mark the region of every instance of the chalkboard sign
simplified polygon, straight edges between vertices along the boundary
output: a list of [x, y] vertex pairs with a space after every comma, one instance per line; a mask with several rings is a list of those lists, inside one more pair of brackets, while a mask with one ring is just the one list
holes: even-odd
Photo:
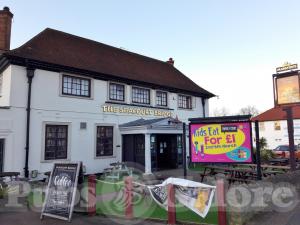
[[56, 163], [54, 164], [48, 184], [45, 201], [42, 210], [41, 219], [43, 219], [43, 216], [47, 216], [60, 219], [71, 221], [72, 214], [73, 210], [76, 191], [78, 181], [78, 177], [81, 163]]

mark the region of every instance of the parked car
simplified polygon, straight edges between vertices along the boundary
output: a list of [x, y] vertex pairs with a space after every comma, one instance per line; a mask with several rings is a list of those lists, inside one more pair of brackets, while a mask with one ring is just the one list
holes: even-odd
[[[281, 158], [289, 158], [290, 156], [289, 145], [280, 145], [276, 147], [273, 151], [275, 153], [276, 157]], [[299, 160], [300, 160], [300, 145], [295, 145], [295, 158]]]

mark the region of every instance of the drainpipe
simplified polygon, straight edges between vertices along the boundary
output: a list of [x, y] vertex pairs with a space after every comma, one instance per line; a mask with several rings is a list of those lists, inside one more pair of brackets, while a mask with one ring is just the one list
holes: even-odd
[[201, 98], [202, 102], [203, 114], [203, 118], [207, 117], [204, 115], [206, 114], [205, 109], [205, 98], [201, 97], [203, 98]]
[[30, 133], [30, 122], [31, 104], [31, 96], [32, 84], [32, 80], [34, 76], [34, 73], [35, 69], [30, 67], [27, 67], [27, 73], [28, 85], [27, 104], [26, 113], [27, 111], [26, 129], [26, 143], [25, 150], [26, 154], [25, 161], [24, 174], [27, 179], [29, 176], [29, 170], [28, 166], [29, 158], [29, 151]]

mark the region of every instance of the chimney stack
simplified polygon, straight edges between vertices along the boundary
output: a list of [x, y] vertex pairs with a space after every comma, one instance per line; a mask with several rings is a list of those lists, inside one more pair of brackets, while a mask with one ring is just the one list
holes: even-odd
[[174, 65], [174, 61], [173, 58], [168, 58], [170, 59], [166, 62], [172, 65]]
[[6, 51], [10, 50], [11, 29], [11, 27], [13, 15], [8, 7], [4, 7], [3, 10], [0, 10], [0, 53]]

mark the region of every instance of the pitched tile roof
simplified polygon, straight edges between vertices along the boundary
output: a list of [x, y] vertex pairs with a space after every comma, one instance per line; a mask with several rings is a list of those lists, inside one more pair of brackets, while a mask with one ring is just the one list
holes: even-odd
[[141, 119], [136, 120], [126, 123], [119, 125], [119, 127], [128, 127], [141, 126], [145, 126], [150, 125], [155, 123], [166, 119], [166, 118], [150, 119], [146, 120], [141, 118]]
[[122, 80], [142, 82], [146, 85], [153, 85], [153, 87], [164, 87], [193, 94], [209, 98], [215, 95], [200, 87], [173, 66], [166, 62], [144, 56], [94, 41], [59, 31], [47, 28], [20, 47], [2, 54], [9, 58], [19, 58], [29, 60], [34, 60], [41, 63], [48, 63], [51, 65], [57, 65], [106, 75]]
[[154, 125], [154, 124], [165, 120], [167, 124], [168, 123], [174, 123], [179, 124], [183, 123], [176, 118], [168, 117], [166, 118], [148, 119], [147, 120], [143, 119], [144, 118], [139, 119], [126, 123], [119, 125], [119, 127], [132, 127], [143, 126]]
[[[252, 121], [253, 121], [257, 120], [261, 122], [266, 121], [272, 121], [285, 120], [287, 119], [286, 114], [286, 112], [284, 111], [282, 106], [277, 106], [279, 107], [275, 107], [264, 112], [253, 118], [252, 117]], [[300, 119], [300, 105], [294, 105], [292, 106], [293, 114], [293, 118], [296, 119]]]

